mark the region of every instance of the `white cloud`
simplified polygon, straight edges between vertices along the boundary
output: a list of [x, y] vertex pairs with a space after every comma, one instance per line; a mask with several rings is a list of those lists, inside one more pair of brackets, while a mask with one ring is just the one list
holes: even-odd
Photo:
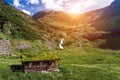
[[62, 5], [64, 1], [65, 0], [57, 0], [55, 1], [58, 5]]
[[30, 11], [28, 11], [24, 9], [22, 10], [20, 10], [29, 15], [31, 14]]
[[107, 6], [111, 4], [111, 2], [115, 1], [113, 0], [101, 0], [103, 1], [99, 0], [98, 0], [96, 5], [100, 6], [98, 7], [103, 7]]
[[83, 10], [84, 12], [87, 11], [98, 9], [105, 7], [110, 5], [114, 0], [96, 0], [94, 5], [92, 5], [89, 7], [88, 7]]
[[[13, 2], [14, 6], [18, 7], [22, 7], [23, 10], [22, 11], [28, 14], [33, 14], [31, 13], [28, 11], [27, 10], [29, 9], [24, 10], [23, 7], [30, 6], [32, 6], [29, 4], [37, 4], [35, 5], [40, 4], [40, 2], [44, 5], [45, 9], [55, 10], [59, 11], [63, 11], [71, 13], [75, 13], [76, 14], [81, 13], [92, 10], [97, 9], [110, 5], [110, 3], [114, 1], [115, 0], [26, 0], [22, 1], [24, 0], [13, 0]], [[36, 10], [35, 8], [37, 7], [34, 7], [34, 9], [31, 9], [31, 12], [34, 10], [41, 11], [39, 10], [44, 10], [43, 7], [41, 9], [41, 5], [39, 8], [38, 6]], [[19, 2], [23, 2], [25, 1], [26, 1], [26, 3], [29, 5], [24, 5]]]
[[17, 7], [21, 6], [24, 7], [24, 6], [20, 4], [20, 0], [13, 0], [13, 5]]
[[101, 8], [107, 6], [113, 1], [115, 0], [41, 0], [41, 1], [47, 9], [58, 10], [62, 10], [63, 11], [75, 13], [76, 11], [76, 13], [80, 13], [91, 10]]
[[58, 10], [63, 10], [63, 7], [58, 4], [55, 2], [57, 0], [43, 0], [41, 1], [47, 9]]
[[29, 3], [34, 4], [39, 4], [40, 2], [40, 0], [26, 0], [29, 5]]

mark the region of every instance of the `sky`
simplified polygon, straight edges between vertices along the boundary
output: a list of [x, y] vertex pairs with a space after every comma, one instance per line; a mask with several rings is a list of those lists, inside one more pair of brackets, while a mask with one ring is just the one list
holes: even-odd
[[50, 10], [63, 11], [68, 13], [77, 14], [78, 14], [90, 11], [96, 9], [102, 8], [107, 6], [111, 4], [114, 0], [5, 0], [6, 2], [18, 9], [31, 16], [33, 15], [39, 11], [46, 10]]

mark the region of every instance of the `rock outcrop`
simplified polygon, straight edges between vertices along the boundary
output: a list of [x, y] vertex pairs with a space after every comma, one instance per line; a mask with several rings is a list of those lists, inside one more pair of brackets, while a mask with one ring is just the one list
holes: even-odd
[[11, 53], [10, 48], [11, 45], [10, 40], [2, 39], [1, 37], [0, 42], [0, 55], [3, 54], [8, 54], [9, 55]]
[[32, 47], [28, 44], [24, 42], [18, 41], [16, 42], [17, 48], [17, 49], [21, 50], [22, 49], [30, 48]]

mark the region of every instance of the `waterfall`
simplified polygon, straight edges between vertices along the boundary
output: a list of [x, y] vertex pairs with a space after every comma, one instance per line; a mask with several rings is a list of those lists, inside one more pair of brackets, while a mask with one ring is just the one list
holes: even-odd
[[64, 47], [62, 46], [64, 39], [63, 37], [60, 41], [59, 46], [60, 49], [64, 49]]

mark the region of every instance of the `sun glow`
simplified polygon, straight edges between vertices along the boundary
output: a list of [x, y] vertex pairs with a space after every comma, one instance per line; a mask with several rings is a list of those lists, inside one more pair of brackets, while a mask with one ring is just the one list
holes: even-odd
[[86, 9], [90, 7], [95, 4], [95, 0], [85, 0], [87, 1], [75, 2], [74, 3], [71, 7], [70, 5], [69, 8], [68, 12], [76, 15], [77, 14], [83, 13], [85, 10]]
[[79, 8], [76, 6], [72, 7], [69, 11], [69, 13], [75, 14], [79, 14], [80, 12]]

